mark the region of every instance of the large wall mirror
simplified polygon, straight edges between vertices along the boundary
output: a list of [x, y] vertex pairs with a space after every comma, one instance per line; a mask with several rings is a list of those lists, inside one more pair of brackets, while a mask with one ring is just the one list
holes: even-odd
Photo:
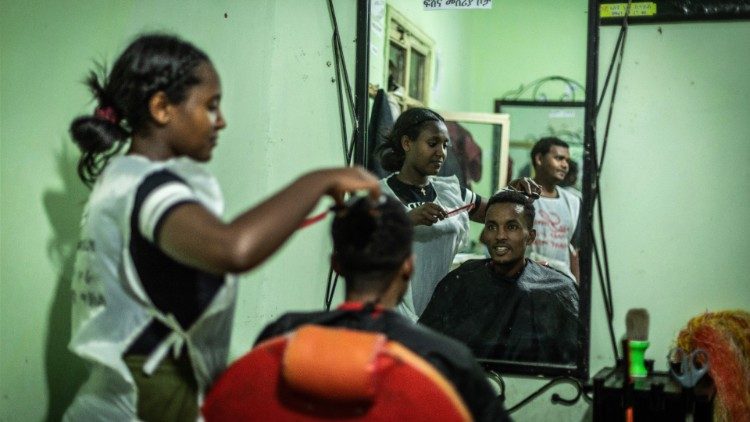
[[[369, 94], [357, 96], [357, 110], [370, 118], [359, 125], [369, 128], [355, 154], [355, 161], [383, 174], [372, 152], [387, 125], [381, 122], [383, 110], [389, 110], [391, 123], [401, 111], [414, 107], [424, 106], [450, 116], [473, 141], [474, 154], [479, 156], [461, 183], [487, 199], [508, 179], [534, 175], [529, 166], [529, 152], [535, 141], [544, 136], [555, 136], [569, 143], [571, 159], [578, 164], [578, 179], [572, 186], [589, 196], [582, 180], [588, 180], [584, 142], [585, 95], [581, 84], [587, 77], [587, 44], [588, 0], [570, 0], [563, 9], [551, 0], [530, 3], [524, 0], [493, 1], [492, 8], [465, 10], [431, 10], [425, 7], [426, 2], [413, 0], [359, 0], [357, 91]], [[465, 341], [485, 367], [503, 374], [588, 377], [590, 286], [590, 267], [583, 266], [575, 287], [577, 314], [569, 352], [558, 356], [551, 350], [543, 350], [533, 356], [492, 351], [513, 349], [512, 345], [502, 344], [481, 349], [476, 344], [502, 343], [509, 326], [498, 327], [486, 326], [476, 330], [477, 341]], [[478, 241], [483, 225], [471, 222], [469, 241], [462, 252], [476, 257], [487, 253]], [[456, 116], [469, 116], [473, 114], [489, 118], [489, 124], [470, 120], [461, 122]], [[557, 347], [554, 341], [521, 339], [548, 349]], [[588, 241], [580, 241], [580, 256], [590, 256], [591, 247]], [[567, 81], [527, 89], [537, 81]], [[555, 325], [550, 321], [534, 321], [540, 325]], [[524, 319], [529, 314], [519, 313], [513, 318]], [[581, 214], [590, 214], [582, 206]], [[581, 232], [589, 234], [586, 226]]]

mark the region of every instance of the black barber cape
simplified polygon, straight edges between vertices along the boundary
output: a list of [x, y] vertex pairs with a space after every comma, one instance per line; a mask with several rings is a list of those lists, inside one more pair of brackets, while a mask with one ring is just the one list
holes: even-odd
[[490, 259], [468, 261], [447, 275], [438, 285], [419, 322], [466, 344], [478, 358], [532, 362], [575, 363], [578, 347], [578, 294], [573, 281], [561, 273], [528, 260], [523, 272], [515, 279], [505, 279], [494, 273]]
[[476, 421], [502, 421], [509, 420], [508, 416], [489, 383], [483, 370], [476, 361], [467, 347], [456, 341], [419, 325], [396, 313], [388, 310], [374, 310], [371, 306], [363, 307], [361, 303], [347, 302], [337, 310], [329, 312], [289, 313], [265, 327], [256, 341], [256, 345], [263, 341], [294, 330], [305, 324], [309, 324], [383, 333], [390, 340], [398, 342], [430, 363], [454, 386]]

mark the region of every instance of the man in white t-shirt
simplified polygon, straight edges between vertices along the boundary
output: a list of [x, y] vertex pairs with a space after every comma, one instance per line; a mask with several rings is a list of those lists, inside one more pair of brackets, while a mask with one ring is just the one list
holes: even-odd
[[533, 147], [531, 153], [531, 161], [535, 171], [534, 181], [541, 186], [541, 196], [534, 204], [537, 211], [534, 227], [537, 233], [536, 238], [530, 249], [530, 258], [560, 271], [578, 282], [578, 251], [579, 223], [581, 200], [566, 190], [557, 186], [565, 179], [569, 169], [570, 156], [568, 144], [556, 137], [546, 137], [540, 139]]

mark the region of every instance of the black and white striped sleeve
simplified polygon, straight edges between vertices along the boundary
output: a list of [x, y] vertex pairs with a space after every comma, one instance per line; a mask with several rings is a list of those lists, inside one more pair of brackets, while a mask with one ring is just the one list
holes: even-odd
[[136, 194], [133, 214], [136, 218], [138, 232], [150, 242], [157, 244], [161, 226], [171, 211], [181, 204], [199, 202], [195, 193], [185, 181], [173, 173], [167, 170], [163, 170], [149, 175], [140, 185]]

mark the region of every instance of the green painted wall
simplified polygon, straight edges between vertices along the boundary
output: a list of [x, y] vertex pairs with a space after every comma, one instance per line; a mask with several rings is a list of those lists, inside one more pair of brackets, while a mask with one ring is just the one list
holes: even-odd
[[[747, 242], [750, 232], [746, 207], [750, 204], [750, 123], [747, 118], [750, 107], [750, 84], [745, 71], [750, 65], [750, 22], [724, 22], [633, 26], [629, 31], [602, 178], [604, 209], [615, 300], [615, 328], [618, 336], [625, 332], [624, 314], [632, 307], [646, 307], [651, 313], [651, 347], [646, 354], [657, 360], [657, 368], [666, 368], [665, 356], [671, 341], [689, 318], [702, 312], [731, 308], [750, 309], [750, 262], [747, 258]], [[605, 341], [599, 290], [595, 289], [592, 353], [593, 364], [605, 363], [611, 354]], [[601, 40], [601, 57], [610, 57], [618, 33], [616, 28], [603, 28]], [[599, 138], [603, 136], [604, 120], [600, 120]]]
[[[218, 67], [224, 87], [223, 105], [228, 124], [210, 167], [221, 181], [227, 202], [227, 216], [232, 216], [313, 168], [343, 165], [331, 42], [332, 28], [326, 1], [259, 0], [249, 1], [166, 1], [152, 2], [130, 1], [2, 1], [0, 8], [0, 177], [2, 222], [0, 284], [0, 421], [58, 419], [85, 375], [83, 365], [66, 350], [70, 329], [69, 280], [81, 209], [88, 192], [74, 175], [77, 151], [66, 133], [71, 118], [94, 109], [81, 82], [96, 59], [111, 62], [135, 33], [145, 30], [169, 30], [180, 34], [206, 50]], [[302, 231], [271, 260], [242, 279], [232, 346], [233, 357], [247, 351], [264, 324], [287, 309], [322, 309], [330, 246], [325, 223]], [[355, 2], [335, 0], [350, 76], [354, 78]]]
[[[135, 33], [149, 28], [176, 31], [208, 51], [223, 78], [228, 125], [210, 167], [223, 185], [230, 217], [312, 168], [342, 164], [332, 60], [330, 23], [325, 1], [258, 0], [249, 2], [118, 1], [23, 2], [3, 0], [0, 4], [0, 388], [0, 421], [57, 419], [84, 375], [82, 364], [65, 350], [69, 334], [68, 285], [80, 211], [87, 194], [73, 172], [77, 153], [66, 132], [72, 117], [93, 108], [80, 82], [94, 59], [110, 61]], [[749, 265], [743, 240], [750, 236], [743, 209], [749, 202], [750, 125], [745, 117], [750, 109], [750, 86], [742, 70], [750, 67], [747, 51], [750, 29], [749, 22], [723, 22], [631, 27], [602, 181], [616, 312], [616, 336], [624, 334], [624, 314], [631, 307], [647, 307], [651, 313], [651, 348], [647, 353], [663, 370], [667, 345], [688, 318], [705, 310], [747, 307], [750, 300]], [[584, 82], [585, 1], [566, 8], [551, 0], [529, 2], [497, 1], [493, 12], [436, 12], [444, 24], [457, 20], [469, 35], [442, 29], [435, 37], [446, 60], [471, 62], [468, 78], [449, 73], [433, 98], [434, 107], [490, 111], [495, 97], [540, 77], [556, 73]], [[275, 257], [243, 279], [232, 347], [233, 357], [245, 352], [265, 322], [289, 309], [313, 309], [322, 306], [329, 245], [325, 223], [300, 232]], [[592, 374], [611, 361], [600, 293], [595, 284], [592, 295]], [[549, 392], [514, 416], [519, 420], [580, 420], [588, 408], [583, 402], [571, 408], [549, 405]], [[354, 1], [335, 1], [352, 77], [355, 15]], [[541, 384], [536, 379], [508, 379], [508, 402], [513, 404]], [[608, 59], [616, 39], [616, 28], [602, 28], [600, 56]], [[528, 11], [529, 20], [504, 18], [503, 13]], [[478, 61], [492, 60], [493, 69], [472, 71]], [[581, 22], [560, 27], [561, 19]], [[580, 55], [558, 53], [580, 48]], [[403, 9], [419, 7], [400, 0]]]
[[[472, 111], [494, 111], [494, 100], [507, 93], [540, 78], [556, 75], [567, 77], [585, 84], [587, 5], [586, 0], [570, 0], [563, 3], [556, 0], [539, 0], [531, 2], [515, 0], [494, 2], [492, 12], [476, 11], [466, 12], [472, 19], [471, 29], [472, 67], [478, 70], [471, 78], [473, 82], [470, 94]], [[550, 100], [558, 100], [562, 94], [562, 85], [551, 83], [544, 88]], [[528, 91], [523, 98], [530, 99]]]

